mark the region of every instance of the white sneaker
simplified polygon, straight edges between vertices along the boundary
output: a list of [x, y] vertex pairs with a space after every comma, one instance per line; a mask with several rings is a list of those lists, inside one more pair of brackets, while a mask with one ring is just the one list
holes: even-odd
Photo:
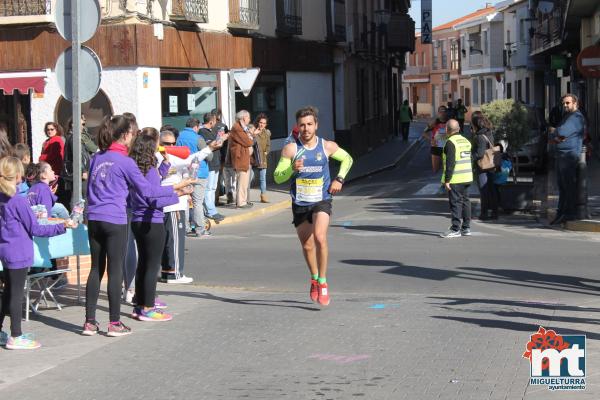
[[440, 233], [440, 237], [445, 238], [450, 238], [461, 237], [461, 230], [457, 231], [450, 229], [445, 232], [441, 234]]
[[128, 291], [125, 291], [124, 301], [128, 304], [133, 304], [134, 291], [130, 290], [126, 290]]
[[166, 283], [171, 284], [188, 284], [193, 282], [193, 278], [185, 276], [183, 276], [179, 278], [166, 279]]

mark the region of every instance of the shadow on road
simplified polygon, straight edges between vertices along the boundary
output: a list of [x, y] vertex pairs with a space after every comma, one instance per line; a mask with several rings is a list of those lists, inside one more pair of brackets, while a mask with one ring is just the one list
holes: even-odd
[[316, 306], [312, 307], [304, 306], [302, 304], [310, 305], [313, 303], [290, 300], [278, 300], [256, 299], [236, 299], [218, 296], [208, 293], [187, 292], [171, 291], [165, 291], [161, 290], [161, 294], [187, 297], [200, 299], [217, 301], [227, 303], [241, 305], [263, 306], [276, 307], [295, 308], [310, 311], [320, 311], [320, 308]]
[[431, 231], [415, 229], [404, 227], [393, 226], [385, 225], [359, 225], [355, 226], [335, 225], [330, 225], [333, 227], [338, 227], [343, 228], [348, 230], [361, 231], [380, 232], [391, 233], [389, 232], [412, 234], [430, 236], [439, 237], [439, 232], [435, 232]]

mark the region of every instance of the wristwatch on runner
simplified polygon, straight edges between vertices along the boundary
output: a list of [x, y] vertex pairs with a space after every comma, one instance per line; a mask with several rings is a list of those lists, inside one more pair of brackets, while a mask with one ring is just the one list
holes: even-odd
[[342, 184], [346, 183], [345, 182], [344, 178], [343, 178], [339, 176], [337, 176], [334, 180]]

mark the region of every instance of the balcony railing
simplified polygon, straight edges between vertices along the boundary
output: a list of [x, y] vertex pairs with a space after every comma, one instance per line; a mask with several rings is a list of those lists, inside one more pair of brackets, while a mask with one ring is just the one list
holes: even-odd
[[230, 21], [228, 25], [229, 28], [238, 29], [257, 30], [259, 27], [259, 15], [258, 0], [229, 0], [229, 11]]
[[555, 46], [555, 45], [559, 44], [562, 38], [562, 33], [564, 10], [565, 5], [558, 1], [552, 13], [546, 14], [542, 14], [538, 20], [533, 22], [532, 27], [531, 53], [535, 54]]
[[470, 54], [469, 57], [469, 67], [483, 66], [483, 55], [481, 54]]
[[0, 0], [0, 24], [25, 23], [48, 22], [52, 22], [53, 0]]
[[197, 23], [208, 23], [208, 0], [172, 0], [172, 9], [170, 19], [176, 21], [187, 21]]
[[405, 70], [404, 71], [404, 75], [411, 75], [409, 76], [416, 75], [429, 75], [431, 70], [430, 66], [406, 66]]
[[276, 6], [277, 22], [277, 34], [285, 36], [298, 35], [302, 35], [302, 4], [301, 0], [277, 0]]

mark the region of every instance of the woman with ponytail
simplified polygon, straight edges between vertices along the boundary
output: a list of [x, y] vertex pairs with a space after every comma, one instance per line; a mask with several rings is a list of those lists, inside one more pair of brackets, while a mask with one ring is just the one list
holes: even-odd
[[88, 182], [88, 206], [87, 213], [92, 265], [86, 288], [86, 318], [82, 334], [90, 336], [99, 332], [99, 325], [96, 319], [96, 311], [101, 279], [107, 267], [108, 273], [109, 323], [107, 336], [115, 337], [130, 334], [132, 330], [120, 321], [120, 300], [123, 259], [126, 253], [127, 235], [127, 223], [126, 204], [130, 191], [139, 195], [149, 202], [173, 199], [175, 194], [182, 195], [186, 193], [185, 189], [178, 189], [172, 186], [156, 186], [149, 183], [133, 160], [128, 155], [130, 145], [137, 132], [137, 127], [126, 117], [118, 115], [105, 120], [98, 134], [98, 143], [100, 151], [92, 157]]

